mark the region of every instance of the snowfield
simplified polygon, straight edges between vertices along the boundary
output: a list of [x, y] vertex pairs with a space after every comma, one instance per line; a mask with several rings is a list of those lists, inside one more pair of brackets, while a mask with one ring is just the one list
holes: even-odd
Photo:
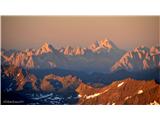
[[142, 94], [143, 92], [143, 90], [139, 90], [138, 93], [138, 94]]
[[122, 82], [116, 86], [119, 87], [123, 85], [124, 83], [125, 82]]
[[100, 93], [95, 93], [97, 94], [90, 95], [85, 98], [88, 99], [96, 97], [102, 94]]

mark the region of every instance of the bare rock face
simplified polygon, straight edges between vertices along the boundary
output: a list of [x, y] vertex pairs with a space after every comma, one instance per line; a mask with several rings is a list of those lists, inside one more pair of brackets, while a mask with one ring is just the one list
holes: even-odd
[[112, 41], [108, 39], [104, 39], [104, 40], [97, 41], [90, 46], [89, 49], [90, 49], [94, 52], [100, 52], [104, 50], [105, 49], [108, 51], [106, 52], [110, 52], [112, 50], [118, 50], [118, 48]]
[[112, 84], [105, 87], [104, 88], [96, 89], [91, 88], [88, 86], [83, 85], [83, 88], [82, 85], [77, 88], [77, 91], [81, 96], [79, 100], [79, 104], [101, 104], [116, 105], [129, 104], [134, 105], [141, 104], [139, 105], [148, 104], [155, 104], [153, 103], [159, 104], [160, 102], [160, 85], [156, 83], [155, 82], [154, 80], [146, 81], [140, 81], [129, 78], [127, 79], [113, 82]]
[[124, 54], [119, 61], [116, 62], [112, 67], [111, 71], [116, 71], [122, 69], [128, 70], [131, 71], [136, 71], [145, 70], [149, 69], [156, 68], [160, 67], [160, 47], [153, 47], [149, 49], [149, 48], [142, 46], [139, 47], [134, 49], [133, 51], [129, 51]]
[[40, 87], [42, 91], [53, 91], [62, 92], [70, 89], [74, 89], [79, 85], [80, 81], [81, 80], [76, 77], [70, 75], [62, 77], [52, 74], [50, 74], [45, 76], [44, 77], [44, 78], [41, 82], [41, 87]]
[[[37, 91], [38, 89], [36, 84], [37, 80], [37, 77], [34, 75], [26, 72], [26, 71], [19, 67], [14, 66], [10, 66], [2, 68], [4, 69], [4, 73], [1, 73], [7, 76], [11, 83], [14, 82], [16, 83], [16, 91], [19, 91], [24, 90], [24, 86], [28, 83], [31, 84], [31, 89], [29, 90], [33, 90]], [[3, 80], [5, 80], [4, 78]]]
[[[99, 104], [110, 105], [129, 105], [143, 105], [148, 104], [155, 105], [160, 104], [160, 85], [153, 80], [136, 80], [131, 78], [127, 78], [123, 80], [117, 81], [115, 81], [110, 84], [103, 87], [96, 88], [82, 81], [75, 76], [70, 75], [64, 76], [60, 76], [52, 74], [45, 75], [42, 80], [38, 79], [34, 74], [29, 73], [29, 71], [26, 71], [21, 68], [19, 68], [12, 66], [7, 67], [3, 68], [2, 78], [2, 83], [9, 81], [8, 87], [7, 85], [4, 90], [8, 91], [6, 92], [12, 91], [16, 91], [16, 92], [20, 91], [33, 93], [36, 92], [40, 93], [40, 97], [35, 99], [47, 99], [47, 95], [51, 97], [50, 93], [59, 94], [59, 93], [67, 95], [69, 97], [65, 98], [65, 99], [69, 98], [69, 100], [73, 99], [74, 100], [75, 98], [76, 103], [74, 104], [80, 104], [95, 105]], [[48, 94], [46, 95], [41, 95], [41, 93], [45, 93], [44, 92]], [[40, 81], [39, 85], [37, 82]], [[12, 87], [15, 86], [15, 88]], [[53, 99], [55, 99], [54, 96]]]
[[46, 53], [50, 53], [54, 51], [54, 49], [51, 44], [50, 46], [48, 43], [44, 43], [36, 52], [36, 55], [45, 54]]

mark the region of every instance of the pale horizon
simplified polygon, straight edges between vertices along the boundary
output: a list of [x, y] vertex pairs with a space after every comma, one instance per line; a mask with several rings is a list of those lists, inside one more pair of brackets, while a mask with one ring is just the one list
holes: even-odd
[[52, 45], [53, 47], [58, 48], [63, 47], [70, 46], [74, 48], [79, 47], [87, 47], [93, 43], [98, 40], [102, 40], [106, 38], [110, 40], [118, 47], [122, 49], [132, 49], [139, 46], [143, 45], [149, 47], [158, 45], [160, 37], [159, 33], [160, 23], [159, 25], [160, 20], [158, 16], [129, 16], [131, 17], [125, 16], [2, 16], [1, 20], [2, 32], [2, 48], [7, 49], [19, 49], [38, 48], [46, 42]]

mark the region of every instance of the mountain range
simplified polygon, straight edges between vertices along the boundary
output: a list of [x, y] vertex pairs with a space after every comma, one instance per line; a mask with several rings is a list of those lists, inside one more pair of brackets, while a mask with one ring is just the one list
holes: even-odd
[[[126, 77], [125, 79], [112, 81], [111, 84], [100, 87], [99, 83], [97, 83], [97, 87], [85, 82], [77, 77], [72, 75], [60, 76], [53, 74], [47, 74], [41, 79], [38, 78], [38, 75], [35, 75], [26, 71], [21, 68], [19, 68], [12, 66], [7, 67], [2, 67], [2, 104], [61, 104], [85, 104], [96, 105], [100, 104], [107, 105], [120, 105], [124, 104], [129, 105], [138, 105], [136, 104], [144, 105], [148, 104], [155, 105], [160, 105], [160, 85], [153, 79], [148, 80], [144, 80], [134, 79], [130, 77]], [[12, 101], [22, 101], [22, 103], [6, 103], [5, 100]], [[96, 82], [93, 83], [96, 84]]]
[[[126, 50], [118, 48], [111, 40], [105, 39], [97, 41], [86, 48], [73, 48], [69, 46], [57, 49], [48, 43], [44, 43], [41, 47], [37, 49], [15, 50], [9, 50], [1, 49], [1, 58], [2, 100], [2, 104], [95, 104], [105, 104], [112, 105], [131, 104], [129, 105], [138, 104], [147, 104], [156, 105], [160, 104], [160, 47], [158, 46], [153, 47], [149, 48], [142, 45], [132, 50]], [[11, 103], [6, 101], [20, 101], [16, 103]]]
[[105, 39], [103, 40], [97, 41], [91, 45], [87, 48], [73, 48], [69, 46], [65, 48], [56, 49], [51, 45], [47, 43], [43, 44], [40, 48], [36, 49], [29, 49], [21, 51], [15, 50], [6, 50], [2, 49], [1, 53], [2, 63], [3, 65], [8, 64], [30, 69], [32, 68], [45, 69], [58, 68], [70, 70], [73, 70], [89, 72], [95, 72], [106, 73], [119, 70], [120, 69], [124, 69], [132, 71], [136, 71], [150, 69], [157, 67], [160, 67], [160, 46], [148, 48], [144, 46], [141, 46], [136, 48], [132, 50], [126, 51], [122, 49], [120, 49], [110, 40]]

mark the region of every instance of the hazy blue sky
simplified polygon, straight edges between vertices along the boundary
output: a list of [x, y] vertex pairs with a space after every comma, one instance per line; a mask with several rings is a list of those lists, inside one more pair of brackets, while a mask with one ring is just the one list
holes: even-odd
[[124, 49], [133, 48], [141, 45], [145, 45], [149, 47], [155, 45], [157, 45], [160, 38], [159, 33], [160, 24], [159, 26], [160, 21], [159, 17], [153, 16], [130, 16], [132, 17], [122, 16], [119, 17], [117, 16], [67, 16], [12, 16], [2, 16], [1, 20], [2, 24], [2, 47], [7, 49], [14, 48], [20, 49], [33, 48], [37, 48], [41, 46], [45, 42], [52, 44], [55, 48], [69, 45], [73, 47], [81, 46], [82, 47], [86, 47], [91, 44], [97, 40], [102, 40], [100, 39], [108, 38], [112, 40], [117, 46]]

